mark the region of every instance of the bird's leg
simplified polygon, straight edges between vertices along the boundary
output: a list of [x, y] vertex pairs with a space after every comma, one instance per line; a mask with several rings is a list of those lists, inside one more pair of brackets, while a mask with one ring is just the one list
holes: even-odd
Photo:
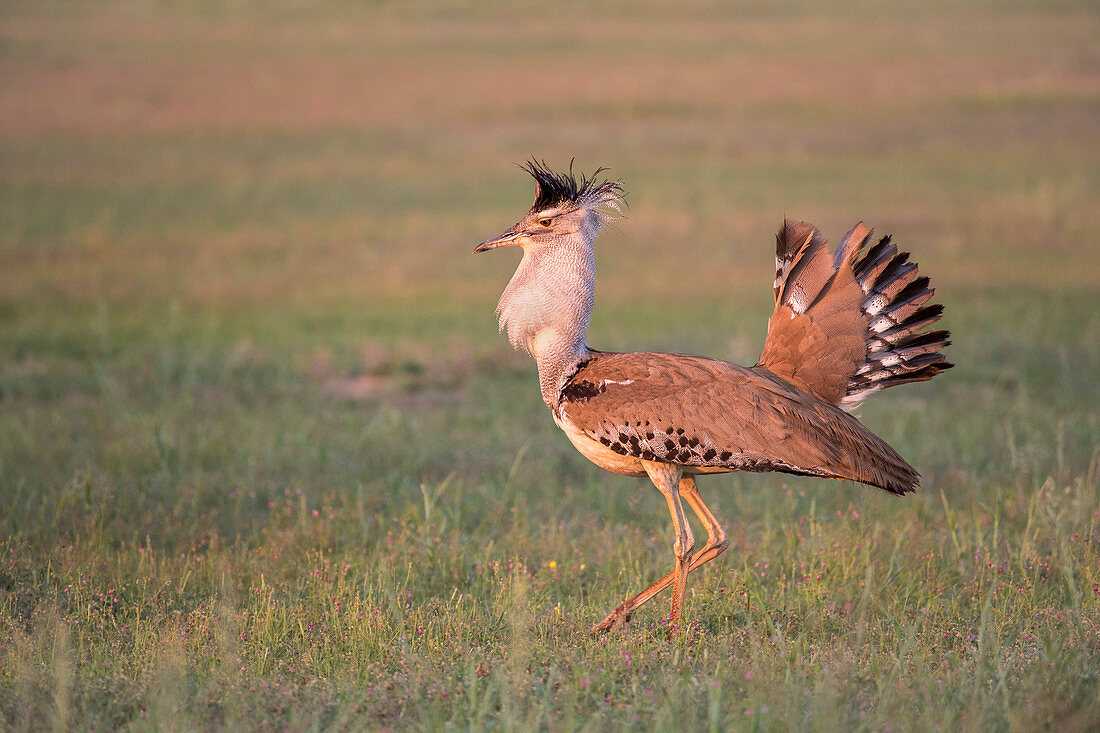
[[704, 502], [697, 488], [695, 476], [685, 476], [681, 479], [679, 491], [681, 495], [689, 504], [700, 520], [707, 532], [707, 540], [701, 551], [693, 556], [689, 572], [719, 556], [727, 550], [729, 542], [726, 532]]
[[669, 585], [673, 585], [673, 596], [670, 617], [670, 626], [674, 628], [680, 624], [686, 578], [690, 568], [694, 544], [694, 537], [683, 511], [679, 491], [682, 475], [681, 467], [670, 464], [651, 462], [642, 462], [654, 485], [665, 495], [673, 522], [675, 537], [673, 546], [675, 562], [673, 571], [638, 595], [621, 604], [603, 621], [592, 628], [591, 633], [596, 634], [624, 626], [628, 623], [634, 610]]
[[652, 481], [665, 496], [673, 523], [675, 537], [673, 548], [675, 560], [672, 584], [672, 599], [669, 620], [670, 634], [680, 627], [687, 577], [694, 548], [694, 536], [684, 513], [678, 487], [683, 473], [680, 467], [669, 464], [652, 464], [646, 463], [645, 467]]
[[[688, 570], [689, 572], [712, 560], [724, 552], [728, 548], [729, 542], [725, 531], [703, 501], [693, 476], [682, 476], [679, 486], [679, 495], [687, 501], [707, 531], [707, 540], [701, 551], [693, 555]], [[591, 629], [591, 633], [597, 634], [623, 627], [628, 624], [634, 611], [673, 583], [676, 577], [675, 571], [669, 573], [648, 588], [621, 604], [601, 622]]]

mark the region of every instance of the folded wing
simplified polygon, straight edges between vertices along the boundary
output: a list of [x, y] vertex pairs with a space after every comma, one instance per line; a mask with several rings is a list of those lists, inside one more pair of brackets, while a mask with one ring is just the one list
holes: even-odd
[[779, 471], [796, 474], [850, 479], [902, 494], [914, 489], [920, 477], [892, 448], [846, 413], [767, 374], [717, 360], [682, 354], [633, 353], [629, 354], [599, 354], [583, 365], [563, 389], [557, 411], [560, 418], [619, 454], [713, 470]]

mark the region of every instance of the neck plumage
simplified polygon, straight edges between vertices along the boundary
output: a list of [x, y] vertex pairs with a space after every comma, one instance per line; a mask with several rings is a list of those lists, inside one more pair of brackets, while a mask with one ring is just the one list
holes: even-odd
[[580, 364], [590, 356], [585, 336], [594, 302], [595, 272], [592, 242], [596, 233], [586, 227], [584, 231], [562, 238], [550, 245], [526, 248], [521, 262], [499, 301], [497, 310], [502, 330], [506, 328], [513, 347], [525, 349], [536, 360], [544, 402], [552, 409], [556, 409], [561, 390]]

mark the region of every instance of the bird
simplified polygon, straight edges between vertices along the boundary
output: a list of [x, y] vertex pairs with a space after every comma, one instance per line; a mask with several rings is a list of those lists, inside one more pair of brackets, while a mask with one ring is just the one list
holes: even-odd
[[[775, 303], [758, 363], [748, 368], [709, 357], [675, 353], [615, 353], [592, 349], [585, 340], [595, 297], [594, 241], [604, 226], [623, 216], [626, 194], [621, 181], [594, 175], [557, 172], [534, 158], [520, 166], [535, 179], [535, 199], [527, 215], [503, 232], [475, 246], [475, 254], [513, 245], [522, 249], [522, 259], [496, 306], [500, 326], [513, 346], [530, 354], [536, 363], [542, 397], [557, 425], [582, 455], [607, 471], [631, 477], [647, 477], [665, 498], [673, 526], [673, 570], [622, 603], [590, 630], [595, 636], [626, 627], [637, 609], [671, 586], [670, 636], [681, 628], [687, 574], [720, 556], [729, 548], [727, 532], [704, 502], [697, 486], [697, 476], [736, 471], [779, 472], [860, 482], [900, 496], [917, 490], [921, 475], [883, 440], [850, 414], [872, 393], [897, 385], [928, 380], [953, 366], [941, 351], [950, 344], [948, 330], [928, 330], [943, 314], [943, 305], [929, 303], [934, 293], [929, 280], [887, 235], [874, 242], [873, 231], [860, 221], [831, 253], [819, 229], [805, 222], [785, 220], [776, 237]], [[708, 536], [699, 550], [685, 512], [685, 502]]]

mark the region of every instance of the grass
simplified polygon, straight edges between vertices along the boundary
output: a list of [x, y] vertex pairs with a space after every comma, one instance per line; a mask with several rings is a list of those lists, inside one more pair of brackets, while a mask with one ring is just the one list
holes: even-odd
[[[381, 728], [1091, 730], [1100, 723], [1100, 250], [1096, 11], [1086, 3], [743, 5], [590, 4], [551, 11], [527, 4], [228, 5], [183, 2], [5, 3], [0, 11], [0, 682], [4, 729], [377, 729]], [[648, 483], [604, 474], [579, 457], [544, 413], [532, 365], [495, 332], [492, 308], [516, 261], [510, 252], [470, 257], [473, 244], [511, 224], [529, 205], [530, 182], [510, 164], [533, 154], [586, 170], [609, 164], [631, 192], [629, 218], [598, 242], [599, 291], [590, 340], [597, 348], [686, 350], [751, 363], [758, 355], [769, 310], [772, 234], [786, 214], [817, 222], [834, 241], [861, 216], [907, 245], [937, 286], [958, 368], [927, 384], [876, 396], [861, 417], [923, 472], [923, 491], [902, 500], [860, 486], [771, 475], [710, 476], [700, 487], [732, 536], [730, 553], [690, 578], [685, 634], [666, 643], [663, 598], [640, 611], [629, 634], [591, 640], [584, 630], [671, 565], [668, 512]]]

